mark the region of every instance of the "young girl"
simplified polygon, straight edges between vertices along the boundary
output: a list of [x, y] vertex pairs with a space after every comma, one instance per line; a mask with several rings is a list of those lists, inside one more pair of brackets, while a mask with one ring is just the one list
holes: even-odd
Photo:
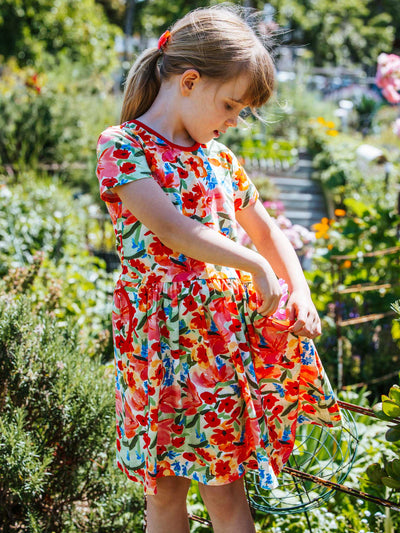
[[[293, 447], [297, 424], [307, 422], [336, 426], [340, 423], [340, 412], [311, 340], [320, 334], [320, 321], [294, 250], [258, 200], [258, 193], [231, 151], [215, 139], [236, 123], [244, 107], [259, 108], [270, 98], [274, 83], [274, 70], [271, 58], [254, 31], [231, 8], [217, 7], [192, 11], [160, 37], [158, 48], [145, 50], [133, 66], [127, 79], [120, 125], [107, 128], [99, 138], [97, 153], [101, 197], [107, 204], [115, 230], [122, 271], [115, 288], [112, 314], [116, 367], [117, 458], [119, 468], [132, 480], [142, 483], [147, 497], [149, 533], [189, 532], [186, 498], [191, 480], [196, 480], [216, 532], [255, 532], [246, 498], [243, 481], [245, 472], [257, 472], [262, 487], [272, 488]], [[237, 222], [248, 232], [258, 252], [237, 244]]]

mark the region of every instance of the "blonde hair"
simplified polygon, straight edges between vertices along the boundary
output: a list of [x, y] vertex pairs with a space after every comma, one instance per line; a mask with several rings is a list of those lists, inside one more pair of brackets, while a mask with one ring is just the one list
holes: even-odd
[[192, 11], [176, 22], [170, 30], [171, 36], [169, 41], [163, 49], [149, 48], [140, 55], [130, 69], [125, 85], [121, 116], [121, 123], [137, 118], [146, 112], [155, 100], [163, 80], [167, 80], [173, 75], [181, 74], [190, 68], [194, 68], [202, 76], [224, 82], [244, 74], [249, 76], [250, 83], [243, 98], [247, 105], [253, 109], [261, 107], [271, 97], [274, 86], [274, 67], [272, 58], [261, 38], [241, 15], [239, 10], [232, 6], [216, 6], [207, 8], [202, 8]]

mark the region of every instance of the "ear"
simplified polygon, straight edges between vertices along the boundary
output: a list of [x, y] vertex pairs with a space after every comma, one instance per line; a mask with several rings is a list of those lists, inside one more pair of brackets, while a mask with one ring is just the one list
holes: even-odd
[[197, 70], [193, 69], [188, 69], [181, 75], [180, 80], [180, 88], [182, 96], [189, 96], [192, 92], [194, 88], [200, 80], [201, 78], [200, 74]]

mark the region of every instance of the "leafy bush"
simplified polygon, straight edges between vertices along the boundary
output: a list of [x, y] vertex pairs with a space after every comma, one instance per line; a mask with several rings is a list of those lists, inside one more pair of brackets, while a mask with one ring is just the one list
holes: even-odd
[[79, 325], [71, 320], [61, 324], [45, 309], [37, 313], [31, 298], [13, 296], [2, 292], [0, 302], [0, 490], [0, 530], [5, 533], [13, 531], [48, 532], [106, 532], [139, 531], [142, 505], [140, 496], [118, 472], [114, 463], [114, 412], [113, 371], [87, 356], [78, 341]]
[[83, 66], [63, 60], [48, 73], [35, 71], [31, 68], [19, 70], [14, 61], [9, 61], [0, 75], [0, 129], [2, 133], [0, 137], [0, 170], [5, 170], [12, 175], [16, 172], [15, 180], [19, 179], [18, 175], [21, 171], [35, 169], [56, 171], [61, 179], [71, 185], [79, 186], [80, 190], [98, 194], [98, 183], [95, 177], [96, 149], [97, 138], [102, 130], [107, 126], [117, 122], [118, 100], [108, 94], [112, 87], [111, 75], [104, 79], [89, 74]]
[[108, 24], [102, 8], [93, 0], [59, 0], [55, 2], [51, 0], [2, 0], [0, 16], [0, 53], [7, 59], [12, 56], [16, 57], [21, 66], [38, 64], [48, 55], [66, 57], [71, 60], [83, 62], [90, 68], [95, 68], [100, 71], [108, 67], [113, 57], [113, 42], [115, 35], [122, 33], [116, 26]]
[[33, 173], [21, 174], [21, 184], [10, 186], [0, 183], [0, 274], [8, 292], [17, 295], [29, 292], [38, 311], [42, 308], [48, 309], [56, 319], [65, 320], [69, 317], [77, 318], [81, 327], [80, 338], [87, 346], [88, 353], [97, 354], [108, 362], [113, 356], [111, 329], [111, 296], [114, 284], [113, 275], [105, 272], [105, 262], [89, 254], [86, 241], [86, 233], [92, 201], [90, 195], [82, 195], [74, 199], [71, 190], [49, 178], [38, 180]]

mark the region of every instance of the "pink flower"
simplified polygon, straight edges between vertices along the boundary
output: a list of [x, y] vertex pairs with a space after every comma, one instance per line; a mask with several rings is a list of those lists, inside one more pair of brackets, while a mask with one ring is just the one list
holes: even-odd
[[399, 138], [400, 136], [400, 118], [399, 118], [394, 122], [393, 127], [393, 131]]
[[400, 103], [400, 96], [397, 91], [400, 91], [400, 56], [393, 54], [385, 54], [383, 53], [378, 56], [378, 64], [376, 78], [377, 86], [381, 88], [383, 96], [392, 104], [396, 104]]

